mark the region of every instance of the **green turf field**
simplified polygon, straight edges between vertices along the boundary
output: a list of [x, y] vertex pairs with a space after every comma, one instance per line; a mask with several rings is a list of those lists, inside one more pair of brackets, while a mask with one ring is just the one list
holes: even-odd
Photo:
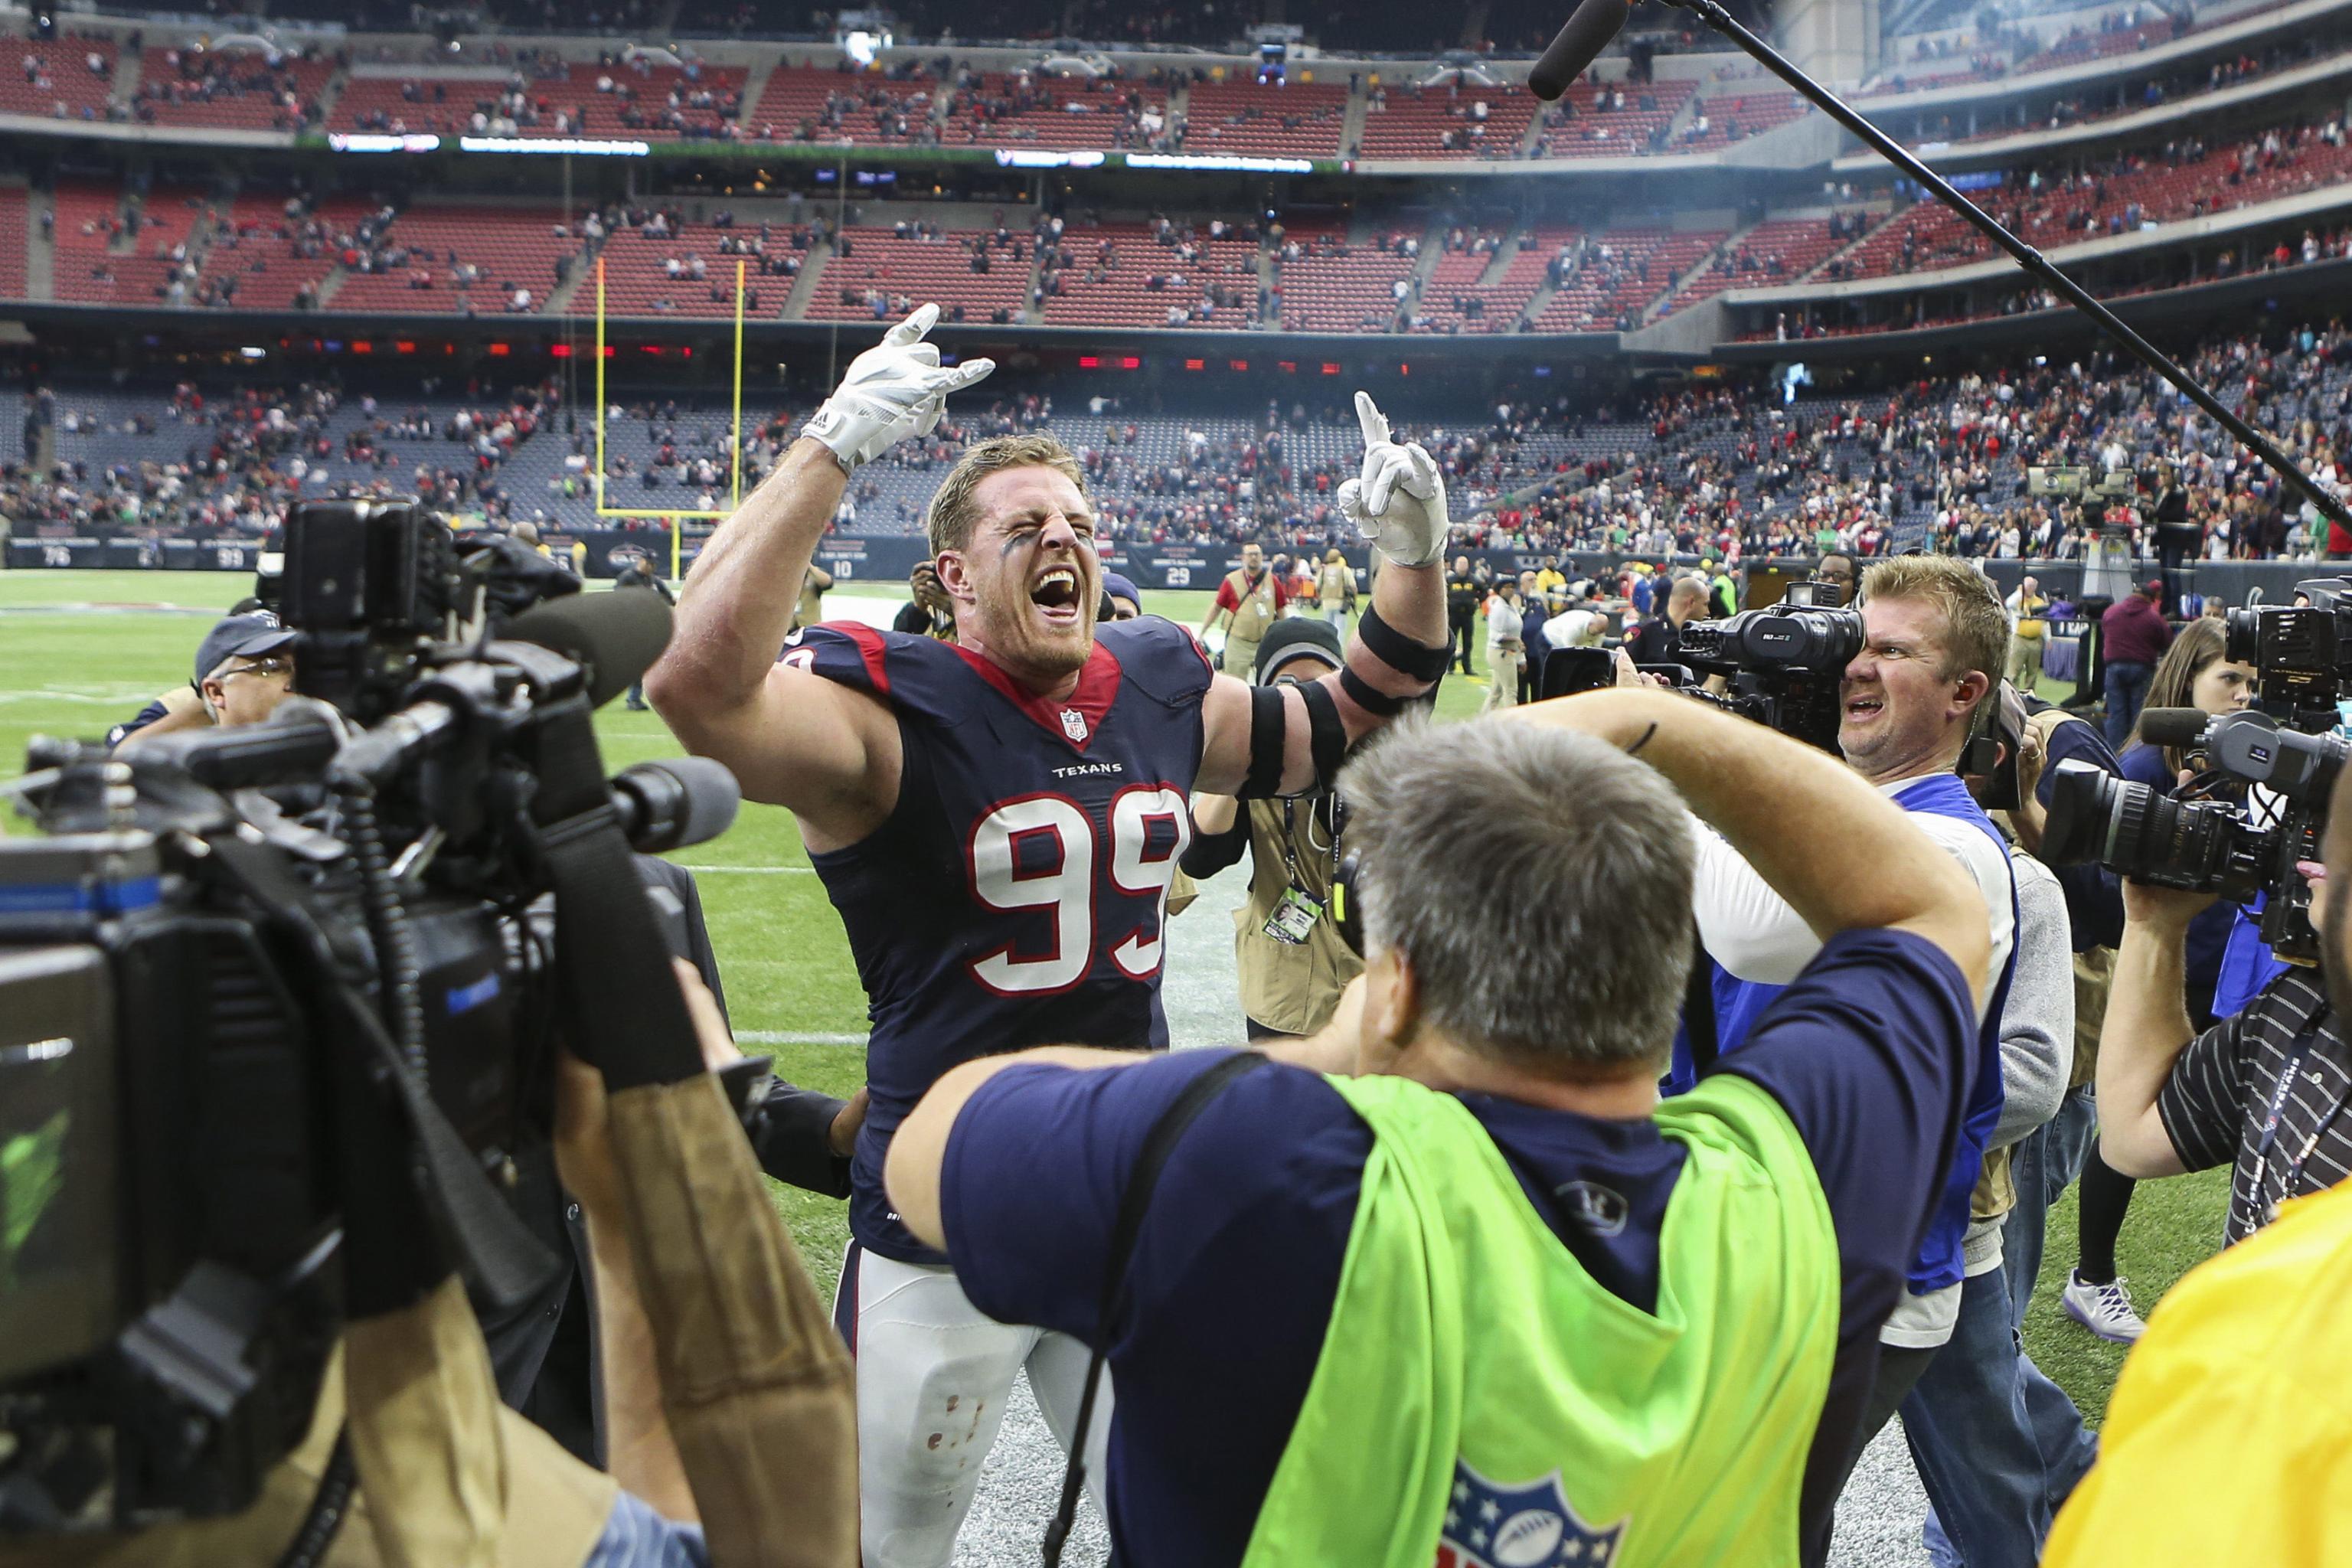
[[[212, 616], [250, 590], [246, 575], [150, 573], [0, 572], [0, 781], [20, 773], [26, 739], [36, 731], [94, 737], [168, 687], [186, 681], [194, 647]], [[846, 1095], [861, 1081], [862, 1052], [824, 1037], [863, 1038], [866, 1012], [841, 927], [813, 874], [791, 818], [780, 809], [747, 805], [730, 836], [677, 857], [696, 868], [737, 1030], [769, 1037], [753, 1048], [774, 1054], [778, 1073], [804, 1085]], [[2224, 1171], [2141, 1185], [2124, 1232], [2118, 1257], [2144, 1313], [2178, 1277], [2218, 1245], [2227, 1177]], [[2053, 1213], [2042, 1280], [2025, 1338], [2037, 1361], [2097, 1419], [2122, 1360], [2122, 1349], [2094, 1340], [2056, 1311], [2057, 1290], [2076, 1255], [2073, 1194]], [[778, 1186], [777, 1197], [822, 1288], [830, 1293], [845, 1237], [842, 1205]], [[625, 711], [616, 702], [600, 715], [599, 731], [610, 769], [678, 750], [654, 714]], [[1149, 609], [1197, 626], [1210, 595], [1171, 592], [1150, 595]], [[1441, 690], [1441, 718], [1475, 712], [1484, 684], [1454, 679]], [[899, 595], [893, 590], [860, 584], [841, 593]], [[13, 816], [0, 820], [0, 833], [27, 831]]]

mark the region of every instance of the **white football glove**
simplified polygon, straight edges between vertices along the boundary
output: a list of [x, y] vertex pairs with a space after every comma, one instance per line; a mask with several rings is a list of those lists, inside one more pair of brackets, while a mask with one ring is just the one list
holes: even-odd
[[945, 396], [976, 384], [992, 372], [996, 363], [988, 358], [969, 359], [951, 368], [941, 368], [939, 347], [921, 341], [940, 317], [939, 306], [926, 303], [888, 330], [880, 344], [854, 359], [840, 384], [802, 432], [828, 447], [848, 473], [906, 437], [929, 435], [941, 420]]
[[1360, 477], [1342, 482], [1336, 500], [1341, 510], [1393, 563], [1412, 567], [1427, 566], [1443, 557], [1449, 526], [1443, 478], [1435, 461], [1420, 443], [1398, 444], [1391, 439], [1389, 423], [1368, 393], [1359, 390], [1354, 399], [1367, 448]]

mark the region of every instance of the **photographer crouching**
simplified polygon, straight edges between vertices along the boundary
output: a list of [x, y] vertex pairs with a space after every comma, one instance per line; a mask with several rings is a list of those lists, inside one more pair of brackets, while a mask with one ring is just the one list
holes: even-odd
[[[1055, 1325], [1107, 1356], [1120, 1394], [1108, 1487], [1115, 1552], [1129, 1563], [1347, 1563], [1422, 1568], [1433, 1560], [1609, 1562], [1631, 1537], [1649, 1561], [1795, 1563], [1801, 1536], [1826, 1532], [1826, 1488], [1850, 1447], [1885, 1320], [1960, 1136], [1988, 950], [1983, 902], [1954, 861], [1852, 773], [1811, 750], [1677, 696], [1607, 690], [1438, 730], [1407, 729], [1346, 769], [1368, 971], [1323, 1034], [1265, 1053], [1189, 1052], [1139, 1063], [1128, 1054], [1051, 1047], [965, 1063], [944, 1075], [898, 1131], [886, 1171], [892, 1203], [914, 1233], [948, 1251], [973, 1301], [996, 1318]], [[1738, 1055], [1675, 1102], [1656, 1098], [1694, 938], [1688, 799], [1828, 941]], [[1526, 951], [1517, 911], [1539, 900], [1572, 922], [1555, 945]]]

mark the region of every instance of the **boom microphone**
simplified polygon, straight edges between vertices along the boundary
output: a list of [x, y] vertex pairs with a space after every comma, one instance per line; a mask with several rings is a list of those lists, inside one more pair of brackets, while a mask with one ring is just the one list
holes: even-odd
[[583, 594], [541, 603], [509, 622], [499, 634], [506, 638], [530, 643], [562, 655], [583, 667], [591, 706], [599, 706], [637, 683], [667, 646], [671, 629], [670, 607], [652, 592], [616, 591], [592, 595]]
[[[2088, 318], [2113, 341], [2168, 382], [2327, 519], [2352, 531], [2352, 510], [2330, 489], [2321, 486], [2278, 447], [2034, 247], [2017, 237], [1864, 115], [1805, 73], [1730, 15], [1720, 0], [1664, 0], [1670, 5], [1695, 14], [1918, 184], [2011, 257], [2021, 269]], [[1567, 80], [1550, 75], [1551, 67], [1574, 59], [1579, 68], [1598, 52], [1600, 42], [1585, 47], [1600, 22], [1586, 23], [1587, 14], [1614, 8], [1621, 25], [1624, 7], [1618, 0], [1586, 0], [1539, 63], [1541, 83], [1531, 74], [1528, 86], [1539, 96], [1556, 96]]]
[[1629, 0], [1583, 0], [1538, 60], [1528, 78], [1528, 89], [1538, 99], [1548, 102], [1558, 100], [1622, 30], [1629, 16]]
[[2181, 747], [2192, 745], [2203, 738], [2212, 717], [2197, 708], [2150, 708], [2143, 710], [2139, 717], [2138, 731], [2141, 740], [2147, 744], [2161, 747]]

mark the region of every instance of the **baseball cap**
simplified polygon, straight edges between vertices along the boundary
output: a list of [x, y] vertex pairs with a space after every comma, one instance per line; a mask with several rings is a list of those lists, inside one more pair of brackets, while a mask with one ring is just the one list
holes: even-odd
[[1125, 598], [1141, 607], [1141, 596], [1135, 584], [1124, 574], [1106, 572], [1102, 575], [1101, 581], [1103, 591], [1114, 598]]
[[1338, 627], [1319, 617], [1290, 616], [1276, 621], [1260, 641], [1254, 675], [1257, 685], [1270, 685], [1283, 666], [1303, 657], [1313, 657], [1339, 668], [1344, 662], [1344, 648]]
[[297, 633], [286, 628], [275, 614], [265, 610], [223, 617], [205, 636], [196, 654], [193, 679], [199, 685], [234, 658], [256, 658], [289, 647], [295, 642]]
[[2142, 592], [2147, 596], [2153, 598], [2160, 598], [2164, 591], [2164, 586], [2160, 579], [2150, 579], [2142, 585]]

